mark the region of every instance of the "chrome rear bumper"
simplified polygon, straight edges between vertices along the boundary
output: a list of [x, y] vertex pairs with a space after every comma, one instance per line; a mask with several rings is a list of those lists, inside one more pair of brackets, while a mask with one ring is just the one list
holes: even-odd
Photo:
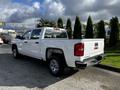
[[102, 60], [104, 55], [102, 55], [104, 54], [100, 55], [90, 58], [84, 60], [84, 62], [79, 61], [75, 61], [75, 64], [76, 68], [83, 69], [89, 66], [93, 66], [100, 63]]

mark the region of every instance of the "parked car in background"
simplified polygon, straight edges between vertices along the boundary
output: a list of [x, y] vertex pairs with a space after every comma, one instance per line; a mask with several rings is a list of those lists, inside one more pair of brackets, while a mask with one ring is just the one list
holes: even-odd
[[46, 61], [48, 65], [50, 72], [55, 76], [60, 76], [63, 72], [65, 67], [68, 67], [81, 69], [85, 68], [89, 66], [95, 65], [100, 63], [103, 57], [104, 51], [104, 39], [68, 39], [68, 36], [66, 30], [64, 29], [49, 27], [43, 27], [41, 28], [30, 30], [24, 33], [23, 36], [17, 36], [17, 38], [13, 41], [12, 42], [12, 49], [13, 55], [16, 59], [17, 58], [21, 55], [20, 54], [28, 56], [42, 60]]
[[7, 43], [11, 42], [11, 36], [7, 33], [2, 33], [1, 36], [2, 39], [5, 44], [9, 44]]
[[3, 41], [1, 37], [0, 40], [0, 44], [3, 44]]
[[16, 35], [17, 35], [15, 31], [16, 30], [3, 30], [0, 34], [1, 37], [4, 43], [9, 44], [7, 43], [11, 43], [12, 40], [15, 39]]

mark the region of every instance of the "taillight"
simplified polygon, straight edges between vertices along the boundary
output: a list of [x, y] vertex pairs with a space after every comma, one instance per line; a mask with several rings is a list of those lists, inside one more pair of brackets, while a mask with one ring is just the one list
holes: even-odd
[[76, 45], [75, 43], [74, 50], [74, 56], [84, 56], [84, 44], [82, 43], [77, 43]]

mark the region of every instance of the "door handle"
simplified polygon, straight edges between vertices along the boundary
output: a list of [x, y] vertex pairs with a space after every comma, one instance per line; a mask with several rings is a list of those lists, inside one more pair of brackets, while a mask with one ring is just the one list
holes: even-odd
[[26, 41], [24, 41], [24, 43], [29, 43]]
[[35, 44], [39, 44], [39, 42], [35, 42]]

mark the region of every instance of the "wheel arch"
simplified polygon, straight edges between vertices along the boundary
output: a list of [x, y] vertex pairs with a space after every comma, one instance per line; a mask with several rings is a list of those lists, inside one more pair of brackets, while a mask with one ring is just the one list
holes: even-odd
[[47, 61], [53, 56], [51, 55], [61, 56], [63, 61], [66, 66], [67, 66], [65, 55], [63, 50], [59, 48], [54, 48], [50, 47], [46, 49], [46, 61]]

